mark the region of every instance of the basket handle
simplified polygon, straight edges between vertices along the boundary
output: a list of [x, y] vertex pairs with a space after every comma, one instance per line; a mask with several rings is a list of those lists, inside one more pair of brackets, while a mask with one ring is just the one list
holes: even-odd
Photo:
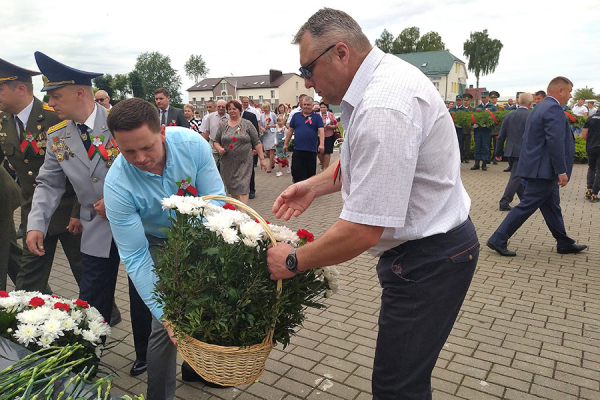
[[[273, 246], [273, 247], [277, 247], [277, 243], [273, 233], [268, 225], [264, 219], [253, 209], [249, 206], [242, 202], [236, 199], [227, 196], [217, 195], [208, 195], [200, 197], [205, 201], [216, 200], [220, 200], [225, 201], [236, 206], [236, 207], [244, 209], [248, 213], [257, 219], [267, 234]], [[282, 292], [282, 281], [278, 279], [277, 284], [277, 288], [278, 292]]]

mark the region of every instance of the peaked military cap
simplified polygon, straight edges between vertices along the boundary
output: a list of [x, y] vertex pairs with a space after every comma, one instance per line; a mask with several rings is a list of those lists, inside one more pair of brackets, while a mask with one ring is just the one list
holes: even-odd
[[32, 76], [40, 75], [40, 72], [33, 71], [17, 66], [2, 59], [0, 59], [0, 83], [14, 81], [27, 82], [32, 83]]
[[463, 100], [463, 96], [461, 95], [457, 95], [455, 100]]
[[487, 91], [482, 91], [481, 93], [481, 97], [489, 97], [489, 92]]
[[500, 97], [500, 96], [499, 92], [495, 91], [491, 91], [489, 92], [490, 96], [490, 97], [495, 98], [493, 97], [498, 98]]
[[473, 97], [470, 93], [467, 93], [463, 94], [463, 99], [473, 99]]
[[70, 84], [77, 85], [92, 86], [92, 79], [104, 75], [101, 73], [87, 72], [70, 67], [57, 61], [38, 51], [34, 53], [34, 55], [38, 66], [43, 75], [44, 87], [40, 90], [47, 91], [57, 89]]

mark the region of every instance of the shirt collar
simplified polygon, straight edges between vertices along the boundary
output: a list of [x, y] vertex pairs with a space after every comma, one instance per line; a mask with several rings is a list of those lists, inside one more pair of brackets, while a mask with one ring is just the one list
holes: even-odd
[[560, 105], [560, 102], [555, 98], [549, 95], [546, 97], [552, 99], [555, 101]]
[[362, 98], [370, 81], [374, 71], [382, 60], [386, 54], [377, 47], [373, 47], [372, 49], [364, 60], [353, 78], [351, 83], [348, 89], [344, 95], [342, 101], [347, 103], [353, 107], [356, 107]]
[[84, 123], [88, 128], [90, 131], [93, 130], [95, 122], [97, 111], [98, 104], [95, 104], [95, 106], [93, 112], [88, 117]]
[[[24, 127], [25, 128], [26, 128], [27, 122], [31, 113], [33, 106], [34, 100], [32, 99], [31, 103], [26, 107], [18, 114], [13, 116], [20, 118], [18, 119], [23, 123]], [[19, 132], [22, 133], [24, 132]]]

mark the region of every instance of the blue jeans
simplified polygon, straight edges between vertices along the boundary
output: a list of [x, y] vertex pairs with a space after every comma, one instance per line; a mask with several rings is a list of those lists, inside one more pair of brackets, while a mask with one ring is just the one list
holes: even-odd
[[377, 271], [382, 288], [381, 307], [372, 381], [373, 399], [378, 400], [431, 399], [431, 374], [439, 354], [453, 326], [468, 289], [476, 267], [480, 246], [475, 229], [470, 219], [446, 233], [404, 243], [384, 253], [378, 262]]

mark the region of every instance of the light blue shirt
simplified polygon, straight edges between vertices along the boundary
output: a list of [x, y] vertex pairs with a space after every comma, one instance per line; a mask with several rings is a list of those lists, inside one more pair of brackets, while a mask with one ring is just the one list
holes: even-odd
[[190, 129], [179, 127], [166, 127], [166, 163], [162, 176], [141, 170], [127, 162], [122, 155], [118, 156], [105, 178], [104, 201], [113, 236], [127, 271], [141, 297], [155, 317], [160, 321], [162, 317], [162, 307], [152, 296], [157, 277], [153, 269], [154, 264], [149, 251], [147, 234], [161, 238], [167, 237], [160, 228], [170, 228], [169, 210], [162, 210], [162, 199], [178, 193], [177, 183], [190, 177], [192, 186], [198, 190], [198, 197], [211, 194], [225, 195], [224, 187], [213, 158], [211, 149], [206, 140]]

